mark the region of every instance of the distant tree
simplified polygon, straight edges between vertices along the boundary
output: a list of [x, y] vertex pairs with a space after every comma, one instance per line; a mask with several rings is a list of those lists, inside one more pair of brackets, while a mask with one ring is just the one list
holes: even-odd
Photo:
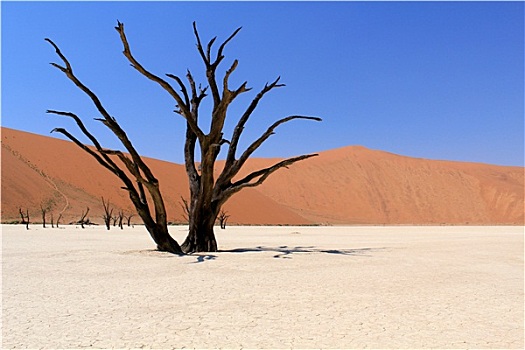
[[43, 228], [46, 228], [46, 214], [49, 209], [50, 208], [43, 206], [41, 203], [40, 207], [41, 211], [42, 219]]
[[185, 223], [189, 223], [190, 208], [189, 205], [188, 200], [181, 196], [181, 200], [180, 205], [182, 209], [182, 217]]
[[81, 217], [77, 222], [77, 224], [80, 224], [82, 229], [84, 229], [84, 225], [89, 224], [90, 222], [89, 218], [86, 219], [87, 216], [89, 212], [90, 208], [88, 206], [86, 210], [87, 211], [82, 211]]
[[107, 203], [104, 199], [104, 197], [102, 197], [102, 202], [104, 210], [103, 219], [103, 220], [108, 231], [109, 229], [110, 231], [110, 224], [112, 216], [113, 209], [111, 208], [110, 207], [110, 203], [108, 198]]
[[221, 209], [220, 214], [219, 212], [218, 218], [220, 225], [221, 229], [225, 229], [227, 221], [230, 216], [230, 215], [227, 214], [227, 212]]
[[120, 229], [123, 229], [123, 226], [124, 214], [123, 210], [119, 210], [118, 215], [118, 225]]
[[[246, 123], [263, 97], [272, 90], [283, 86], [278, 78], [264, 86], [253, 99], [239, 119], [229, 140], [224, 138], [223, 130], [229, 106], [238, 96], [251, 90], [245, 82], [231, 91], [229, 84], [229, 78], [236, 69], [239, 61], [234, 60], [229, 69], [227, 69], [221, 81], [217, 79], [217, 69], [224, 58], [223, 52], [227, 44], [237, 35], [241, 28], [236, 29], [219, 47], [213, 55], [212, 50], [217, 37], [212, 39], [203, 47], [195, 22], [192, 26], [197, 43], [197, 49], [204, 63], [208, 86], [203, 88], [197, 85], [191, 72], [187, 71], [187, 85], [176, 75], [166, 73], [166, 76], [176, 82], [179, 92], [166, 80], [150, 72], [136, 60], [131, 51], [124, 29], [124, 24], [118, 21], [116, 29], [124, 48], [123, 54], [135, 69], [145, 77], [161, 86], [174, 100], [177, 106], [175, 112], [186, 120], [186, 137], [184, 149], [185, 166], [189, 181], [190, 195], [188, 208], [189, 234], [181, 246], [170, 236], [167, 226], [167, 214], [158, 181], [136, 150], [116, 120], [105, 108], [97, 96], [76, 77], [69, 62], [52, 40], [46, 39], [54, 48], [64, 65], [52, 64], [61, 71], [81, 90], [88, 95], [102, 116], [99, 120], [113, 132], [121, 142], [129, 155], [117, 150], [104, 149], [93, 135], [87, 129], [79, 117], [73, 113], [53, 110], [48, 110], [49, 113], [73, 118], [82, 132], [93, 144], [95, 148], [89, 148], [62, 127], [53, 130], [63, 134], [88, 153], [123, 182], [132, 202], [159, 250], [175, 253], [212, 252], [217, 251], [217, 243], [214, 232], [214, 224], [223, 205], [230, 197], [244, 188], [257, 186], [263, 183], [271, 174], [280, 169], [317, 155], [311, 154], [285, 159], [269, 167], [252, 172], [243, 177], [237, 176], [250, 156], [273, 134], [278, 126], [296, 119], [320, 121], [317, 117], [293, 115], [280, 119], [273, 124], [243, 152], [237, 155], [238, 144]], [[212, 98], [211, 124], [208, 134], [199, 126], [199, 112], [202, 101], [210, 90]], [[216, 160], [223, 145], [228, 145], [226, 161], [220, 174], [217, 179], [214, 174]], [[200, 166], [197, 170], [195, 157], [197, 141], [200, 149]], [[110, 156], [116, 156], [126, 168], [126, 173]]]
[[59, 224], [60, 220], [62, 217], [62, 213], [60, 213], [58, 218], [57, 219], [56, 223], [56, 227], [59, 228]]
[[125, 218], [127, 222], [127, 226], [130, 227], [131, 225], [131, 219], [132, 219], [134, 215], [133, 213], [129, 213], [123, 218]]
[[27, 208], [25, 214], [23, 213], [21, 208], [19, 208], [19, 213], [21, 217], [21, 224], [26, 225], [26, 230], [29, 230], [29, 226], [30, 222], [29, 212]]

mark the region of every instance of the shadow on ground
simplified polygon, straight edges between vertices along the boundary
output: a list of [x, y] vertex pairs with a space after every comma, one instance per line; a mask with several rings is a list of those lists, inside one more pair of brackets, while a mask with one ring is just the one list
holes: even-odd
[[[255, 247], [245, 248], [239, 248], [228, 250], [219, 250], [219, 253], [242, 253], [265, 252], [270, 252], [275, 253], [272, 258], [281, 259], [291, 259], [294, 254], [298, 254], [307, 253], [311, 254], [316, 253], [350, 256], [371, 256], [369, 253], [386, 249], [387, 248], [371, 248], [349, 249], [322, 249], [311, 246], [301, 247], [303, 246], [292, 247], [286, 246], [272, 247], [259, 246]], [[194, 263], [199, 263], [211, 260], [215, 260], [219, 256], [211, 254], [202, 254], [196, 253], [197, 261]]]
[[[370, 253], [383, 250], [388, 248], [370, 248], [348, 249], [321, 249], [314, 246], [298, 246], [294, 247], [284, 246], [273, 247], [261, 246], [256, 247], [240, 248], [225, 250], [220, 250], [216, 253], [230, 253], [237, 254], [248, 253], [269, 252], [274, 253], [273, 258], [278, 259], [292, 259], [294, 254], [325, 254], [349, 256], [372, 257]], [[151, 256], [165, 258], [176, 258], [181, 256], [152, 249], [150, 250], [143, 250], [123, 252], [122, 255], [135, 254], [145, 256]], [[219, 255], [207, 253], [192, 253], [194, 254], [185, 255], [197, 258], [193, 263], [200, 263], [217, 259]]]

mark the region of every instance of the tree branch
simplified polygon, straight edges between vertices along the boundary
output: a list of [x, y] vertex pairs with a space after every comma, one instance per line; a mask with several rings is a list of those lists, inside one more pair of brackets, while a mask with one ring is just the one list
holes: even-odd
[[109, 163], [98, 154], [88, 147], [86, 146], [75, 137], [66, 130], [67, 129], [61, 128], [56, 128], [51, 131], [51, 133], [56, 132], [63, 134], [65, 136], [73, 142], [79, 147], [90, 155], [97, 160], [97, 162], [115, 174], [117, 174], [117, 169], [116, 169]]
[[[229, 102], [225, 101], [224, 97], [221, 99], [216, 79], [216, 69], [224, 57], [222, 53], [225, 47], [236, 35], [240, 31], [242, 27], [237, 28], [221, 45], [218, 50], [215, 60], [211, 62], [211, 48], [216, 39], [215, 37], [210, 41], [207, 47], [207, 53], [204, 52], [197, 27], [196, 22], [193, 22], [194, 35], [195, 35], [197, 42], [197, 48], [206, 66], [206, 74], [214, 102], [213, 115], [223, 114], [217, 111], [225, 110]], [[234, 70], [237, 64], [237, 59], [227, 74], [227, 77]], [[223, 90], [223, 96], [228, 95], [229, 91], [227, 88]], [[229, 78], [225, 77], [225, 82]], [[213, 118], [211, 119], [214, 121], [217, 119]], [[245, 89], [247, 86], [243, 85]], [[215, 125], [221, 124], [220, 122]], [[212, 127], [212, 129], [217, 129]]]
[[[227, 189], [223, 192], [223, 198], [218, 199], [221, 201], [225, 201], [234, 194], [244, 188], [249, 187], [255, 187], [261, 185], [271, 174], [280, 169], [288, 166], [300, 161], [313, 157], [318, 156], [318, 154], [310, 154], [306, 155], [303, 155], [286, 159], [273, 165], [273, 166], [252, 172], [240, 180], [234, 183]], [[257, 179], [254, 183], [250, 181]]]
[[[227, 182], [231, 180], [240, 170], [247, 160], [253, 153], [256, 150], [272, 135], [274, 134], [274, 130], [280, 125], [295, 119], [301, 119], [318, 121], [322, 121], [322, 119], [317, 117], [301, 116], [290, 116], [279, 120], [270, 126], [265, 133], [250, 145], [243, 153], [239, 159], [234, 161], [231, 163], [226, 162], [224, 170], [219, 180], [222, 182]], [[232, 143], [234, 142], [232, 138]], [[235, 142], [238, 142], [238, 138], [237, 140]], [[231, 150], [232, 145], [230, 145]], [[228, 169], [226, 166], [228, 164]]]
[[62, 59], [66, 66], [66, 68], [60, 66], [56, 64], [52, 64], [66, 74], [67, 77], [78, 87], [89, 96], [99, 112], [103, 117], [103, 119], [97, 119], [104, 123], [119, 139], [131, 156], [133, 160], [141, 169], [147, 177], [149, 181], [157, 181], [147, 166], [142, 160], [140, 156], [131, 143], [126, 134], [115, 119], [108, 112], [103, 106], [101, 102], [97, 96], [73, 74], [72, 68], [68, 60], [62, 53], [56, 44], [50, 39], [46, 38], [45, 40], [49, 42], [55, 49], [56, 53]]
[[278, 84], [280, 77], [278, 77], [275, 81], [268, 85], [268, 82], [263, 88], [256, 96], [252, 101], [238, 122], [234, 130], [227, 157], [225, 167], [225, 169], [229, 168], [233, 164], [239, 140], [242, 133], [245, 125], [251, 115], [264, 95], [275, 88], [286, 86], [283, 84]]
[[144, 184], [149, 182], [143, 178], [140, 172], [140, 170], [136, 163], [135, 163], [130, 159], [124, 155], [121, 151], [115, 150], [111, 150], [105, 149], [100, 152], [104, 154], [109, 154], [116, 155], [124, 164], [130, 173], [135, 177], [136, 181], [139, 191], [141, 202], [146, 206], [148, 206], [147, 198], [145, 194], [144, 188]]
[[238, 27], [230, 36], [227, 40], [223, 42], [223, 43], [220, 47], [217, 53], [217, 57], [215, 62], [213, 64], [214, 66], [218, 66], [218, 65], [223, 58], [224, 58], [223, 54], [222, 54], [225, 47], [228, 43], [230, 41], [235, 37], [242, 28], [243, 27]]
[[182, 81], [179, 77], [172, 74], [166, 74], [166, 76], [167, 76], [177, 81], [177, 82], [181, 88], [181, 92], [183, 93], [185, 99], [185, 103], [188, 107], [190, 104], [190, 100], [187, 91], [186, 87], [183, 83]]
[[192, 129], [199, 139], [204, 138], [204, 133], [192, 119], [189, 107], [182, 98], [173, 88], [168, 82], [157, 76], [151, 73], [142, 66], [134, 57], [131, 52], [127, 38], [124, 31], [124, 23], [118, 22], [115, 28], [119, 34], [124, 48], [123, 54], [135, 69], [149, 79], [157, 83], [173, 97], [181, 110], [181, 115], [185, 118]]

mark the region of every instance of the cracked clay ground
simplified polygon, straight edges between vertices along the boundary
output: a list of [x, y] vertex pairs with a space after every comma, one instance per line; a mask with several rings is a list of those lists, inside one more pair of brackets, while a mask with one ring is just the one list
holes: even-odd
[[[74, 348], [409, 348], [524, 348], [524, 292], [523, 227], [229, 227], [224, 231], [217, 229], [221, 252], [180, 257], [154, 251], [152, 242], [143, 228], [106, 231], [100, 228], [43, 229], [34, 225], [29, 232], [20, 227], [2, 226], [2, 289], [2, 348]], [[184, 235], [184, 227], [172, 227], [171, 232], [180, 241]]]

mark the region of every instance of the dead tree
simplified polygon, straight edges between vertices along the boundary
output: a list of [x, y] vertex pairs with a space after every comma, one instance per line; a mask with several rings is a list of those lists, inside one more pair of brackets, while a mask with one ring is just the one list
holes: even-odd
[[125, 216], [124, 215], [123, 209], [122, 211], [121, 209], [118, 213], [118, 225], [120, 229], [123, 229], [123, 221]]
[[227, 221], [230, 216], [230, 215], [227, 214], [227, 212], [221, 209], [221, 210], [219, 213], [218, 218], [221, 229], [226, 229], [226, 225]]
[[[204, 88], [198, 88], [190, 71], [186, 73], [189, 89], [179, 77], [172, 74], [166, 75], [177, 83], [180, 93], [167, 81], [151, 73], [138, 62], [131, 52], [123, 24], [119, 22], [117, 28], [124, 47], [124, 54], [133, 67], [144, 76], [158, 84], [174, 99], [177, 106], [176, 112], [186, 120], [186, 140], [184, 149], [186, 170], [189, 180], [190, 193], [189, 218], [189, 233], [182, 246], [183, 252], [212, 252], [217, 250], [217, 244], [213, 229], [214, 224], [222, 206], [230, 197], [244, 188], [257, 186], [263, 183], [273, 172], [297, 162], [318, 155], [310, 154], [286, 159], [271, 166], [251, 173], [235, 181], [233, 180], [251, 155], [272, 135], [277, 127], [284, 123], [297, 119], [302, 119], [320, 121], [320, 118], [294, 115], [279, 120], [273, 124], [237, 158], [237, 146], [246, 123], [264, 95], [273, 89], [284, 86], [279, 83], [280, 78], [266, 84], [255, 97], [239, 119], [230, 140], [224, 138], [223, 130], [229, 105], [240, 95], [251, 90], [245, 82], [232, 91], [229, 86], [229, 79], [239, 63], [235, 59], [220, 83], [216, 76], [217, 68], [224, 58], [223, 53], [225, 47], [237, 34], [242, 28], [236, 29], [219, 47], [212, 58], [212, 48], [217, 38], [210, 39], [205, 49], [202, 44], [195, 22], [193, 28], [199, 54], [204, 62], [208, 86]], [[201, 102], [207, 95], [208, 88], [211, 92], [213, 103], [210, 130], [207, 134], [199, 127], [198, 119]], [[215, 179], [214, 172], [216, 159], [225, 143], [228, 145], [227, 158], [221, 174]], [[200, 174], [195, 165], [195, 154], [197, 141], [200, 149]]]
[[130, 227], [131, 225], [131, 220], [134, 215], [133, 213], [129, 213], [129, 214], [124, 216], [124, 218], [125, 218], [127, 222], [127, 226]]
[[62, 217], [62, 213], [60, 213], [58, 218], [57, 219], [56, 223], [56, 227], [59, 228], [59, 222]]
[[19, 208], [19, 213], [21, 217], [21, 224], [26, 225], [26, 230], [29, 230], [30, 219], [28, 209], [26, 209], [26, 213], [25, 214], [23, 213], [21, 208]]
[[[82, 91], [89, 97], [102, 117], [96, 120], [101, 122], [112, 131], [127, 151], [129, 155], [117, 150], [104, 149], [93, 134], [89, 132], [79, 117], [75, 113], [52, 110], [46, 112], [74, 119], [81, 132], [93, 143], [94, 149], [86, 146], [74, 136], [63, 128], [56, 128], [52, 131], [63, 134], [91, 156], [100, 164], [121, 180], [138, 214], [142, 219], [147, 230], [156, 244], [158, 250], [181, 254], [183, 253], [180, 246], [169, 234], [167, 226], [167, 215], [163, 199], [160, 190], [158, 181], [154, 176], [152, 172], [135, 149], [128, 137], [115, 118], [111, 116], [97, 96], [85, 85], [80, 81], [74, 73], [71, 64], [52, 40], [45, 38], [54, 48], [64, 65], [53, 63], [51, 64], [61, 71]], [[111, 156], [115, 156], [122, 162], [118, 165]], [[122, 163], [131, 176], [131, 177], [123, 170]], [[150, 195], [151, 201], [146, 197], [146, 192]]]
[[[299, 119], [321, 121], [316, 117], [293, 115], [280, 119], [273, 124], [241, 153], [237, 154], [238, 143], [246, 123], [263, 97], [272, 90], [284, 86], [277, 77], [272, 83], [267, 83], [256, 95], [240, 117], [230, 139], [225, 139], [223, 131], [229, 105], [240, 95], [251, 90], [245, 82], [235, 89], [231, 90], [228, 80], [237, 67], [238, 61], [234, 60], [229, 69], [227, 69], [221, 81], [217, 78], [217, 69], [224, 58], [223, 52], [227, 44], [237, 35], [241, 28], [236, 29], [219, 47], [213, 55], [212, 51], [216, 38], [211, 39], [204, 49], [194, 21], [193, 28], [199, 54], [204, 62], [208, 87], [197, 86], [191, 71], [186, 71], [187, 85], [176, 75], [166, 73], [167, 77], [175, 81], [177, 89], [172, 86], [169, 81], [150, 72], [135, 59], [126, 36], [123, 23], [118, 22], [116, 28], [124, 49], [123, 54], [137, 71], [163, 88], [174, 100], [177, 106], [175, 112], [186, 120], [186, 139], [184, 149], [186, 171], [189, 179], [190, 194], [189, 207], [189, 233], [181, 247], [169, 234], [167, 228], [167, 217], [158, 182], [137, 152], [117, 122], [103, 106], [98, 97], [81, 82], [74, 74], [70, 64], [56, 45], [48, 39], [66, 66], [52, 63], [91, 98], [103, 118], [98, 119], [118, 137], [128, 152], [129, 156], [120, 151], [104, 149], [76, 115], [68, 112], [52, 111], [47, 112], [73, 118], [83, 133], [95, 145], [95, 150], [87, 147], [63, 128], [54, 129], [66, 136], [122, 180], [134, 205], [159, 249], [178, 253], [207, 252], [217, 251], [217, 244], [213, 227], [222, 206], [230, 197], [244, 188], [257, 186], [263, 183], [271, 174], [280, 169], [317, 155], [311, 154], [285, 159], [269, 167], [252, 172], [243, 177], [236, 177], [248, 159], [274, 132], [277, 127], [292, 120]], [[202, 101], [210, 90], [212, 97], [211, 124], [209, 133], [205, 133], [199, 125], [199, 111]], [[223, 145], [228, 145], [226, 161], [221, 174], [215, 179], [214, 171], [217, 158]], [[117, 156], [134, 178], [133, 180], [114, 162], [110, 155]], [[200, 150], [200, 171], [197, 171], [195, 154], [197, 142]], [[149, 192], [153, 205], [151, 209], [145, 195], [145, 189]], [[154, 207], [155, 215], [151, 211]]]
[[82, 211], [81, 217], [77, 222], [77, 224], [80, 224], [82, 229], [84, 229], [84, 225], [87, 224], [89, 224], [89, 219], [90, 218], [86, 219], [87, 215], [89, 212], [90, 208], [88, 206], [86, 210], [87, 211]]
[[189, 205], [188, 201], [183, 197], [181, 195], [181, 200], [180, 205], [182, 209], [182, 217], [185, 222], [185, 223], [189, 223], [190, 208]]
[[54, 219], [53, 214], [51, 211], [50, 216], [52, 228], [54, 228]]
[[40, 207], [41, 211], [42, 219], [43, 228], [46, 228], [46, 214], [49, 208], [48, 207], [44, 207], [41, 203]]
[[107, 230], [110, 230], [110, 223], [113, 209], [111, 208], [110, 207], [110, 203], [108, 198], [107, 203], [102, 196], [102, 202], [104, 210], [103, 219]]

